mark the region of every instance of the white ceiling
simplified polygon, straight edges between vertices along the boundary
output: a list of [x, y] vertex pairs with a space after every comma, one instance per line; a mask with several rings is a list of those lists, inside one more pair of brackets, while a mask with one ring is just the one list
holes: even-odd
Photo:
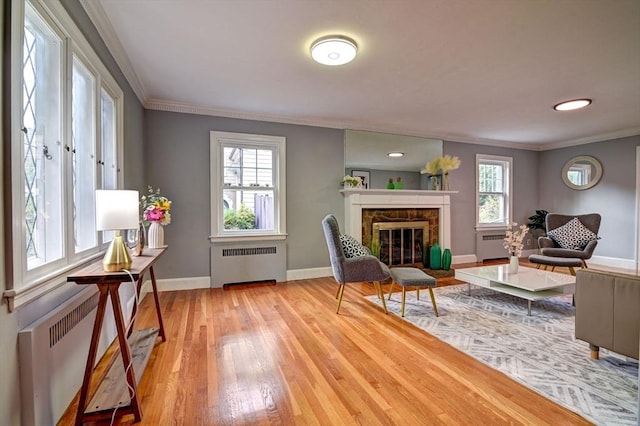
[[[636, 0], [165, 0], [81, 0], [145, 107], [155, 109], [393, 133], [457, 141], [543, 149], [640, 134], [640, 1]], [[317, 37], [339, 33], [357, 40], [360, 52], [353, 62], [338, 68], [319, 65], [310, 58], [309, 46]], [[580, 97], [591, 97], [595, 102], [582, 111], [556, 112], [551, 108], [558, 102]]]

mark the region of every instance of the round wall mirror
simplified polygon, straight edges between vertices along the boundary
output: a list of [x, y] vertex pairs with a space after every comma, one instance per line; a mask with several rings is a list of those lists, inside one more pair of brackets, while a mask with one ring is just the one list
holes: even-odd
[[578, 156], [567, 161], [562, 170], [562, 178], [565, 184], [569, 187], [576, 190], [584, 190], [592, 187], [596, 185], [602, 176], [602, 165], [596, 158], [589, 156]]

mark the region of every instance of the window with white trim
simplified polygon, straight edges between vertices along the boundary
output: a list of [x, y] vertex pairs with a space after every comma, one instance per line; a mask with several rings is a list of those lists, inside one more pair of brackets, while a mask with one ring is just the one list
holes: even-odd
[[477, 171], [476, 178], [477, 197], [476, 198], [476, 222], [478, 228], [503, 227], [507, 226], [511, 222], [512, 212], [511, 194], [512, 186], [512, 157], [506, 157], [476, 154], [476, 167]]
[[122, 155], [122, 129], [123, 92], [58, 1], [25, 0], [12, 2], [12, 23], [17, 23], [18, 28], [12, 28], [14, 60], [11, 65], [12, 90], [11, 95], [11, 193], [13, 257], [13, 276], [8, 286], [15, 294], [42, 285], [61, 282], [60, 275], [97, 254], [103, 245], [95, 224], [95, 190], [99, 188], [113, 189], [121, 184], [120, 164]]
[[212, 239], [229, 237], [282, 237], [285, 233], [285, 157], [286, 141], [285, 137], [211, 131], [211, 233]]

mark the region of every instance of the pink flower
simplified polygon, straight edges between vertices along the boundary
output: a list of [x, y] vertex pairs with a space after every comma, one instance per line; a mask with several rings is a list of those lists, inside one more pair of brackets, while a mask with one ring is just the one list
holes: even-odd
[[155, 207], [152, 208], [147, 210], [144, 215], [144, 219], [149, 221], [153, 221], [153, 222], [162, 220], [163, 216], [164, 213], [162, 209]]

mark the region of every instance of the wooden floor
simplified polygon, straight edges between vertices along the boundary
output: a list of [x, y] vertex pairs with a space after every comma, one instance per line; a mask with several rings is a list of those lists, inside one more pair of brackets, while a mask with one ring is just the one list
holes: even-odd
[[[364, 296], [376, 293], [370, 284], [347, 285], [339, 316], [335, 314], [337, 284], [331, 277], [280, 283], [274, 286], [246, 286], [233, 290], [211, 289], [161, 293], [160, 298], [168, 341], [157, 345], [138, 389], [142, 397], [143, 425], [424, 425], [452, 424], [469, 425], [585, 425], [587, 421], [393, 315], [385, 315], [381, 309], [365, 300]], [[136, 326], [147, 327], [156, 325], [151, 297], [145, 297]], [[77, 402], [73, 402], [58, 425], [73, 425]], [[114, 424], [132, 424], [132, 416], [124, 416]], [[458, 283], [453, 278], [439, 279], [439, 285]]]

